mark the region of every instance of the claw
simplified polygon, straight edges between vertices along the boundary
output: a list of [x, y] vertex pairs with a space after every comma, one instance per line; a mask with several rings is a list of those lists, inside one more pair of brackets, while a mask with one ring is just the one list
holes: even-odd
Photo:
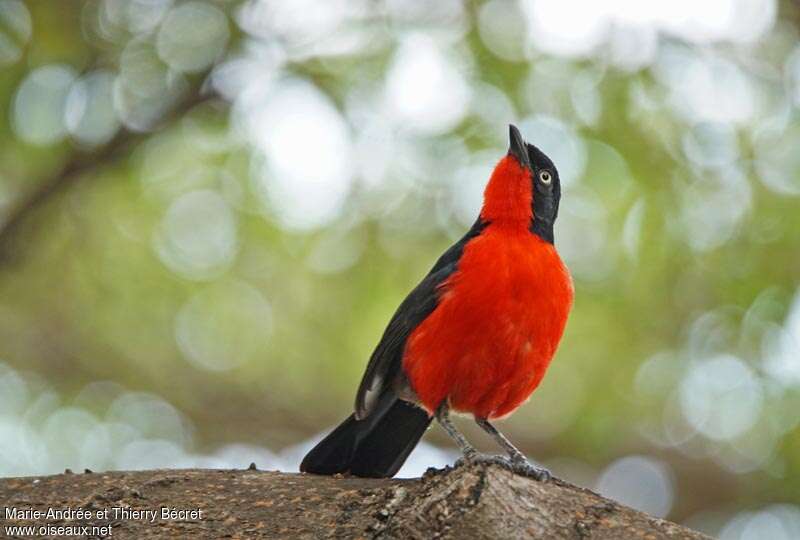
[[543, 483], [547, 483], [551, 480], [552, 476], [549, 470], [534, 465], [526, 460], [522, 462], [518, 461], [512, 463], [512, 471], [517, 474], [535, 479], [536, 480]]
[[457, 460], [454, 465], [456, 468], [472, 464], [497, 465], [518, 475], [534, 479], [541, 482], [546, 483], [551, 479], [552, 475], [547, 469], [537, 466], [524, 459], [509, 459], [505, 457], [497, 455], [487, 455], [476, 452], [465, 455]]
[[510, 461], [501, 456], [483, 454], [476, 451], [475, 452], [471, 452], [464, 455], [455, 462], [455, 466], [457, 467], [474, 464], [491, 464], [498, 465], [510, 470], [512, 465]]

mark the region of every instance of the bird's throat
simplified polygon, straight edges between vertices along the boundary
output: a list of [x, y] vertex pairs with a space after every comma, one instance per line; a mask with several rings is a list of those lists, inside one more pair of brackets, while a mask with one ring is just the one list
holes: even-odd
[[520, 166], [513, 157], [505, 156], [496, 166], [484, 192], [484, 201], [480, 216], [484, 220], [497, 225], [518, 226], [526, 229], [530, 227], [533, 216], [532, 205], [532, 185], [529, 171]]

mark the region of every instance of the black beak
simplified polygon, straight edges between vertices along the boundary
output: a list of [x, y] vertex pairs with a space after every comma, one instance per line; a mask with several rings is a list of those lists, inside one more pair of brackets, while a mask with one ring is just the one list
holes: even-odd
[[508, 154], [514, 157], [524, 169], [532, 170], [532, 166], [530, 161], [525, 142], [518, 128], [511, 123], [509, 126], [509, 136], [510, 140]]

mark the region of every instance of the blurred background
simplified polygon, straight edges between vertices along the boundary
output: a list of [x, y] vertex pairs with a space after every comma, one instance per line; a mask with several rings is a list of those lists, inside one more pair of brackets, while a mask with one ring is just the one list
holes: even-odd
[[[576, 303], [556, 360], [535, 397], [502, 427], [528, 454], [570, 481], [725, 539], [800, 539], [800, 4], [786, 0], [631, 1], [523, 0], [459, 1], [230, 1], [112, 0], [77, 2], [0, 0], [0, 476], [38, 475], [64, 471], [202, 466], [295, 470], [304, 451], [350, 411], [362, 370], [394, 309], [444, 249], [473, 223], [490, 170], [507, 149], [507, 124], [513, 122], [558, 164], [564, 189], [555, 242], [576, 279]], [[433, 428], [400, 475], [413, 476], [457, 458], [452, 443]], [[496, 450], [468, 421], [460, 424], [483, 450]]]

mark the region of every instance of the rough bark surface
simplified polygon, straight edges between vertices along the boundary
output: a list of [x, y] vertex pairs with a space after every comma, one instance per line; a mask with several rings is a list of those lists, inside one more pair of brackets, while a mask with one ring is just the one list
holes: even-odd
[[[8, 525], [111, 525], [111, 537], [125, 539], [156, 538], [422, 538], [482, 539], [511, 538], [594, 539], [703, 539], [709, 537], [667, 521], [656, 519], [557, 479], [545, 484], [514, 475], [496, 466], [472, 466], [428, 472], [423, 478], [408, 480], [329, 477], [250, 470], [167, 470], [76, 474], [0, 479], [0, 536], [10, 537]], [[6, 508], [47, 510], [84, 509], [96, 512], [109, 509], [109, 519], [32, 519], [10, 518]], [[203, 510], [202, 517], [172, 520], [160, 518], [161, 507]], [[114, 508], [157, 511], [159, 517], [152, 520], [114, 517]], [[80, 537], [95, 538], [104, 536], [92, 533]]]

